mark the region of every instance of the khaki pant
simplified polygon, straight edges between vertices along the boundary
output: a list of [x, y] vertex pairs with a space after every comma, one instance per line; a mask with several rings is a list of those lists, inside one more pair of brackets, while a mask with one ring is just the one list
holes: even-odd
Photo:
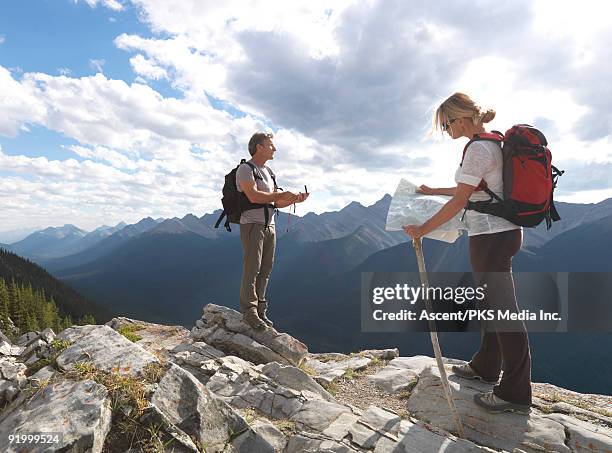
[[264, 224], [251, 223], [240, 225], [240, 234], [243, 251], [243, 272], [240, 293], [240, 306], [243, 313], [250, 308], [257, 308], [258, 301], [265, 301], [266, 290], [270, 275], [273, 266], [276, 242], [275, 226], [264, 227]]
[[[490, 381], [497, 380], [503, 368], [502, 380], [493, 389], [494, 394], [507, 401], [519, 404], [532, 404], [531, 375], [531, 359], [528, 335], [523, 321], [510, 323], [504, 322], [481, 323], [481, 346], [470, 362], [470, 366], [483, 378]], [[519, 251], [522, 241], [521, 230], [517, 229], [498, 233], [477, 235], [469, 237], [470, 257], [476, 280], [488, 282], [487, 296], [481, 305], [483, 309], [508, 309], [512, 312], [518, 312], [511, 267], [512, 257]]]

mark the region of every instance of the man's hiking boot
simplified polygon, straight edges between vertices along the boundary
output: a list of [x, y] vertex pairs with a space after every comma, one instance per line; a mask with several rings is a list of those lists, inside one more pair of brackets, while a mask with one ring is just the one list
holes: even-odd
[[256, 330], [262, 330], [266, 329], [267, 325], [259, 318], [257, 311], [258, 310], [254, 307], [243, 312], [243, 321], [251, 327]]
[[484, 393], [478, 393], [474, 395], [474, 403], [481, 407], [485, 408], [489, 413], [496, 413], [511, 412], [526, 415], [530, 413], [530, 405], [519, 404], [508, 402], [500, 398], [491, 391]]
[[468, 363], [463, 365], [453, 365], [451, 369], [452, 369], [453, 373], [463, 378], [468, 379], [477, 379], [485, 383], [490, 384], [497, 384], [498, 380], [494, 381], [490, 381], [486, 380], [481, 376], [476, 373]]
[[266, 316], [267, 304], [268, 306], [267, 301], [260, 301], [258, 302], [257, 313], [259, 318], [266, 324], [270, 327], [274, 326], [273, 325], [273, 322]]

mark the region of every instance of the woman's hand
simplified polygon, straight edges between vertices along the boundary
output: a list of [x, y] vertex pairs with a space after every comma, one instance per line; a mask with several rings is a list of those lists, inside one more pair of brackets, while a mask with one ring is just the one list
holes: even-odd
[[426, 185], [422, 185], [416, 189], [417, 194], [418, 193], [421, 193], [427, 195], [436, 195], [436, 190]]
[[421, 238], [425, 233], [421, 225], [405, 225], [404, 224], [403, 229], [406, 234], [410, 236], [414, 239]]

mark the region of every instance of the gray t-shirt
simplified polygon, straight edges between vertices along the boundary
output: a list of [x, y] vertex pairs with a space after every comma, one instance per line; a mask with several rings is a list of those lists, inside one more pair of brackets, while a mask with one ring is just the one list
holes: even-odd
[[[236, 173], [236, 183], [238, 191], [242, 192], [240, 185], [240, 181], [250, 181], [255, 182], [258, 190], [264, 192], [274, 192], [274, 182], [267, 167], [260, 167], [251, 160], [247, 161], [255, 166], [255, 172], [263, 179], [254, 179], [253, 171], [249, 165], [245, 164], [240, 165]], [[265, 217], [264, 208], [245, 210], [241, 215], [240, 222], [242, 224], [254, 223], [265, 224]], [[269, 211], [269, 225], [274, 225], [274, 209], [270, 208]]]

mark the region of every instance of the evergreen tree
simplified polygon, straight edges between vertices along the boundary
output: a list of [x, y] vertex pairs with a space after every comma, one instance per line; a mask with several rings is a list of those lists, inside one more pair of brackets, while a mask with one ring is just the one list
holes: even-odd
[[9, 325], [10, 327], [9, 319], [11, 315], [10, 308], [9, 292], [4, 279], [0, 278], [0, 328], [5, 334], [9, 334]]
[[81, 325], [83, 325], [96, 324], [95, 319], [92, 314], [87, 314], [81, 319], [80, 324]]

